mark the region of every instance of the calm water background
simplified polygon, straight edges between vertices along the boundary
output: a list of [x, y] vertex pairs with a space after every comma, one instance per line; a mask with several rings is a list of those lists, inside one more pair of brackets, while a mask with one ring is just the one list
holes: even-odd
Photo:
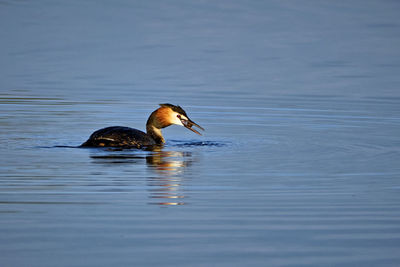
[[[28, 1], [0, 0], [0, 266], [315, 266], [400, 266], [400, 1]], [[147, 117], [161, 102], [183, 105], [191, 118], [207, 130], [202, 138], [181, 127], [171, 127], [163, 131], [168, 143], [163, 149], [154, 152], [131, 150], [83, 149], [64, 147], [80, 145], [96, 129], [113, 125], [121, 125], [144, 129]]]

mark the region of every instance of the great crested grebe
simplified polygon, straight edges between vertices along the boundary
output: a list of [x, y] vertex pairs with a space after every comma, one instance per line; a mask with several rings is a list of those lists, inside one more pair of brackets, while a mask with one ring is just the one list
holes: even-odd
[[139, 130], [127, 127], [117, 126], [107, 127], [96, 131], [90, 136], [88, 140], [81, 145], [83, 147], [127, 147], [140, 148], [144, 146], [158, 145], [162, 145], [165, 141], [160, 130], [173, 124], [174, 124], [183, 126], [192, 131], [200, 135], [202, 135], [197, 131], [191, 127], [195, 126], [204, 131], [203, 128], [188, 118], [187, 114], [181, 107], [170, 104], [160, 104], [160, 108], [152, 112], [147, 121], [146, 128], [147, 134]]

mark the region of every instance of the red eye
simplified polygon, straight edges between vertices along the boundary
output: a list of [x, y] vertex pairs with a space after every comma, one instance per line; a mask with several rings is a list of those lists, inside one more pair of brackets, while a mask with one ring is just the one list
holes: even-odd
[[181, 115], [177, 115], [178, 118], [181, 119]]

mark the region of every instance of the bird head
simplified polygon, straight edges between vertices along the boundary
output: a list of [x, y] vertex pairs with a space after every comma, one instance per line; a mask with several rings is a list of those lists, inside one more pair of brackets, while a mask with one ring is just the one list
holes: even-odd
[[197, 134], [201, 135], [201, 133], [195, 129], [193, 129], [194, 126], [204, 131], [204, 128], [194, 122], [190, 119], [185, 111], [179, 106], [174, 105], [166, 103], [167, 104], [160, 104], [160, 107], [157, 111], [157, 115], [156, 115], [158, 119], [161, 123], [162, 125], [161, 129], [162, 128], [169, 126], [173, 124], [182, 126], [196, 133]]

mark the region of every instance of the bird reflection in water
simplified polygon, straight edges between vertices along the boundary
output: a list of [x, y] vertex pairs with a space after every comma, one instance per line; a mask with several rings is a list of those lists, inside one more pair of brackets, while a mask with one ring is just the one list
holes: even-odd
[[188, 203], [183, 199], [186, 199], [182, 186], [185, 168], [191, 164], [192, 156], [190, 152], [174, 151], [163, 151], [162, 148], [154, 147], [149, 151], [147, 151], [145, 155], [141, 153], [134, 154], [128, 153], [121, 154], [122, 149], [111, 149], [107, 150], [107, 155], [91, 155], [91, 158], [95, 160], [95, 163], [107, 164], [140, 164], [145, 159], [147, 165], [154, 175], [148, 175], [148, 183], [151, 201], [149, 204], [155, 204], [167, 206], [170, 205], [183, 205]]
[[150, 189], [150, 198], [160, 200], [149, 204], [168, 205], [186, 205], [184, 191], [182, 188], [183, 176], [184, 169], [190, 164], [191, 152], [169, 151], [153, 151], [150, 155], [145, 158], [148, 165], [157, 175], [149, 178], [149, 186], [154, 188]]

